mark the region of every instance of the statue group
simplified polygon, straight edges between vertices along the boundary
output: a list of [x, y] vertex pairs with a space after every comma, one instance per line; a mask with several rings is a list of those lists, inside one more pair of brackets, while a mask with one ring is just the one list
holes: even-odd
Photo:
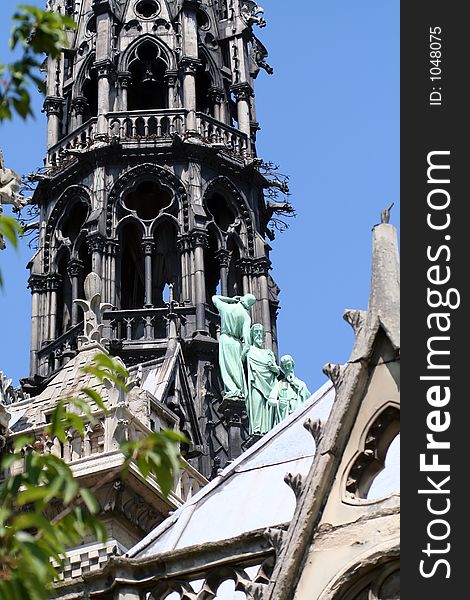
[[278, 367], [273, 351], [265, 348], [265, 330], [263, 325], [259, 323], [251, 324], [250, 309], [257, 301], [251, 293], [244, 296], [227, 297], [218, 295], [211, 298], [220, 315], [221, 321], [221, 330], [219, 346], [219, 364], [224, 387], [224, 398], [245, 400], [250, 435], [261, 435], [266, 433], [299, 407], [311, 395], [306, 384], [295, 376], [294, 371], [295, 366], [293, 358], [289, 355], [282, 356]]

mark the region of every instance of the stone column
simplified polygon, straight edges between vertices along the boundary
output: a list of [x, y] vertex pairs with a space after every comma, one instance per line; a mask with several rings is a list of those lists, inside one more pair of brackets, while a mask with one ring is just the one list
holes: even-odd
[[67, 272], [71, 280], [72, 296], [72, 312], [71, 316], [72, 322], [72, 327], [78, 324], [79, 308], [74, 300], [78, 299], [79, 293], [79, 284], [80, 280], [83, 270], [84, 266], [81, 260], [76, 259], [72, 259], [68, 264], [67, 268]]
[[213, 113], [214, 118], [218, 121], [224, 122], [222, 111], [222, 106], [224, 98], [224, 94], [222, 89], [216, 87], [212, 87], [209, 91], [210, 98], [213, 103], [214, 108]]
[[116, 258], [118, 251], [119, 243], [115, 241], [109, 241], [107, 248], [109, 260], [109, 284], [107, 300], [110, 303], [114, 306], [116, 306]]
[[28, 286], [31, 290], [32, 300], [31, 334], [30, 357], [30, 375], [32, 376], [38, 372], [38, 362], [37, 353], [41, 346], [42, 339], [41, 324], [41, 299], [46, 289], [46, 281], [44, 277], [40, 275], [31, 275], [28, 282]]
[[88, 105], [88, 102], [86, 98], [82, 96], [78, 96], [72, 100], [72, 130], [78, 129], [83, 123], [83, 116]]
[[47, 280], [47, 285], [49, 292], [49, 332], [48, 337], [51, 341], [58, 337], [56, 329], [57, 329], [57, 293], [59, 289], [62, 278], [59, 274], [49, 274]]
[[48, 96], [44, 101], [43, 110], [47, 115], [47, 145], [48, 149], [58, 143], [60, 134], [60, 122], [62, 115], [65, 102], [64, 98]]
[[195, 292], [196, 316], [196, 329], [198, 333], [206, 334], [205, 312], [206, 294], [205, 279], [204, 256], [204, 249], [208, 247], [208, 235], [206, 231], [200, 230], [192, 231], [191, 237], [191, 241], [194, 252], [194, 270]]
[[145, 308], [153, 308], [152, 299], [152, 256], [155, 248], [155, 244], [153, 240], [144, 238], [142, 241], [142, 247], [144, 254], [145, 276], [145, 295], [144, 304]]
[[251, 131], [250, 99], [253, 93], [251, 86], [247, 83], [239, 83], [233, 85], [231, 89], [235, 96], [237, 103], [238, 126], [240, 131], [246, 134], [250, 141]]
[[259, 300], [261, 307], [261, 320], [266, 332], [266, 347], [272, 349], [273, 345], [271, 314], [269, 299], [268, 276], [271, 263], [267, 257], [262, 257], [253, 262], [253, 275], [258, 278], [260, 294]]
[[102, 258], [105, 245], [105, 241], [101, 234], [94, 232], [87, 237], [88, 252], [92, 255], [92, 271], [99, 275], [103, 280]]
[[250, 283], [250, 279], [252, 274], [252, 261], [249, 259], [240, 259], [236, 266], [240, 271], [242, 275], [242, 282], [243, 290], [237, 292], [244, 295], [252, 292]]
[[200, 64], [199, 60], [195, 58], [183, 58], [180, 62], [180, 67], [183, 73], [183, 101], [184, 107], [187, 111], [186, 126], [186, 132], [197, 133], [196, 104], [196, 71]]
[[225, 422], [228, 432], [228, 455], [229, 463], [239, 457], [242, 452], [242, 441], [241, 430], [243, 421], [246, 420], [246, 407], [245, 400], [241, 399], [236, 399], [224, 398], [219, 408], [219, 413]]
[[107, 135], [108, 131], [107, 130], [106, 114], [110, 111], [110, 82], [113, 71], [113, 65], [109, 59], [105, 59], [100, 61], [97, 61], [93, 64], [97, 71], [98, 85], [98, 113], [97, 136], [102, 138]]
[[165, 74], [165, 82], [167, 89], [167, 105], [169, 109], [176, 108], [175, 95], [175, 90], [177, 81], [178, 73], [177, 71], [167, 70]]
[[228, 295], [228, 270], [230, 262], [230, 252], [225, 249], [220, 249], [215, 253], [215, 257], [219, 264], [220, 272], [221, 293], [224, 297]]
[[183, 73], [183, 84], [184, 108], [188, 111], [187, 115], [186, 132], [195, 133], [197, 129], [196, 114], [196, 70], [201, 63], [198, 54], [198, 37], [197, 12], [201, 4], [200, 0], [184, 0], [183, 4], [182, 19], [182, 28], [183, 38], [182, 57], [179, 65], [180, 69]]
[[178, 250], [180, 254], [181, 268], [181, 301], [185, 303], [191, 303], [191, 278], [190, 261], [191, 243], [190, 238], [186, 235], [181, 235], [177, 241]]
[[120, 112], [124, 112], [128, 110], [128, 87], [131, 79], [131, 75], [129, 71], [118, 72], [118, 82], [119, 88], [117, 101], [117, 105], [116, 109]]

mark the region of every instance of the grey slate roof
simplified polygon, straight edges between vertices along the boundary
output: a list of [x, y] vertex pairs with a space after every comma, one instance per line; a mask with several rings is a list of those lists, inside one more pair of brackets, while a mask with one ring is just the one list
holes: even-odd
[[311, 435], [304, 429], [303, 424], [307, 418], [327, 419], [334, 400], [334, 388], [328, 381], [299, 409], [265, 436], [229, 466], [215, 479], [181, 507], [131, 550], [126, 555], [133, 558], [149, 557], [164, 552], [235, 537], [246, 532], [290, 522], [295, 509], [295, 497], [292, 491], [284, 482], [284, 477], [287, 472], [306, 474], [310, 468], [315, 451], [315, 444]]

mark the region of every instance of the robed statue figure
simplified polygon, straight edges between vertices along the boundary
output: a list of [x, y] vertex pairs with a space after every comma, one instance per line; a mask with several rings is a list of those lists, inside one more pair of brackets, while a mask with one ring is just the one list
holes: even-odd
[[284, 355], [280, 361], [280, 366], [283, 373], [283, 378], [275, 383], [269, 396], [268, 403], [274, 407], [274, 425], [278, 424], [305, 402], [311, 395], [305, 383], [296, 377], [294, 373], [295, 364], [291, 355]]
[[246, 357], [247, 363], [248, 394], [246, 401], [246, 405], [250, 434], [265, 434], [273, 428], [274, 407], [267, 402], [269, 396], [280, 370], [276, 363], [275, 355], [271, 349], [265, 349], [265, 330], [262, 324], [256, 322], [251, 329], [251, 345]]
[[221, 333], [219, 343], [219, 364], [224, 387], [224, 398], [245, 399], [247, 394], [243, 362], [243, 358], [249, 350], [251, 319], [248, 311], [257, 300], [251, 293], [244, 296], [236, 296], [232, 298], [218, 295], [212, 296], [212, 302], [219, 312], [221, 319]]

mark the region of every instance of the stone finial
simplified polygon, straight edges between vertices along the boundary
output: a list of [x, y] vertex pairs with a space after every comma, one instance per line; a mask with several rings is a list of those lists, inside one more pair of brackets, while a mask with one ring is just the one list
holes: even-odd
[[392, 209], [394, 205], [393, 201], [392, 203], [388, 208], [384, 209], [381, 213], [381, 223], [384, 224], [389, 224], [390, 218], [391, 209]]
[[101, 279], [98, 274], [92, 272], [86, 278], [84, 284], [85, 300], [79, 298], [73, 301], [84, 310], [84, 335], [79, 337], [79, 343], [81, 347], [94, 342], [101, 343], [101, 332], [103, 325], [102, 321], [104, 312], [113, 308], [113, 305], [108, 303], [101, 303], [101, 290], [102, 284]]

